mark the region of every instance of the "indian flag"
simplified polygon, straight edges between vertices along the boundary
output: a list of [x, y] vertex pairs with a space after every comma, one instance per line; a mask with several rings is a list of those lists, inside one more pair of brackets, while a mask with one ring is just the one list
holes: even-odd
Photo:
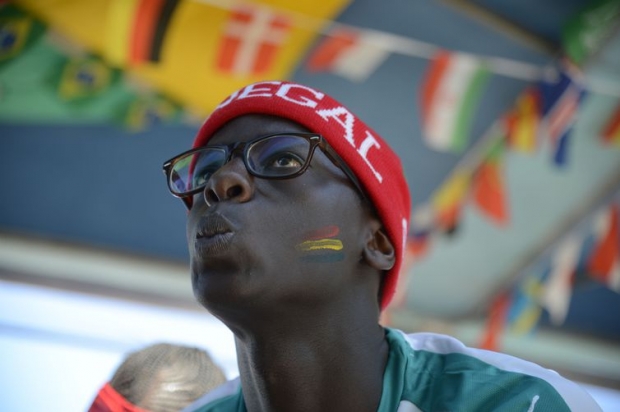
[[422, 99], [421, 106], [424, 138], [430, 147], [442, 151], [462, 151], [466, 146], [470, 127], [475, 109], [481, 95], [482, 90], [489, 73], [479, 59], [469, 55], [458, 53], [453, 53], [442, 50], [435, 55], [427, 73], [422, 88]]

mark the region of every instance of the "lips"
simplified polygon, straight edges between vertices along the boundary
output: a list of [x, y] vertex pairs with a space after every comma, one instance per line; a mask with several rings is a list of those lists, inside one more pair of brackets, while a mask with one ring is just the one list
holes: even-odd
[[213, 256], [222, 254], [228, 249], [235, 235], [233, 228], [229, 221], [219, 214], [213, 214], [203, 217], [198, 223], [195, 238], [195, 248], [198, 254], [205, 256]]
[[196, 239], [208, 238], [232, 232], [229, 222], [221, 216], [216, 214], [207, 217], [200, 222], [199, 229], [196, 234]]

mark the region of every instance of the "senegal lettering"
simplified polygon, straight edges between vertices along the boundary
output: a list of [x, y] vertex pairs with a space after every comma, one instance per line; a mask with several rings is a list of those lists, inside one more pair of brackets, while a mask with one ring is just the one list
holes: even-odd
[[[320, 103], [329, 104], [323, 101], [324, 94], [309, 87], [272, 81], [268, 82], [255, 83], [235, 92], [219, 105], [217, 109], [225, 107], [233, 101], [259, 97], [271, 97], [275, 96], [294, 104], [311, 109], [309, 112], [328, 122], [335, 122], [343, 128], [343, 138], [353, 147], [380, 184], [384, 178], [373, 166], [369, 156], [372, 151], [381, 149], [380, 143], [367, 129], [364, 136], [355, 136], [355, 116], [342, 106], [328, 107], [322, 107]], [[361, 140], [360, 144], [356, 143]]]

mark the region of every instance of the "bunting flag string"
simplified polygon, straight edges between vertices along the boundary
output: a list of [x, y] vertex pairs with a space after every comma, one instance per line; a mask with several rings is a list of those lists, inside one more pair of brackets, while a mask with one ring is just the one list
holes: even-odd
[[499, 335], [505, 329], [517, 334], [530, 333], [534, 331], [544, 310], [548, 313], [551, 325], [560, 326], [565, 322], [574, 288], [580, 283], [586, 281], [597, 282], [620, 294], [620, 191], [608, 203], [583, 220], [585, 227], [575, 228], [558, 244], [554, 247], [548, 257], [540, 263], [538, 269], [530, 271], [522, 277], [514, 287], [500, 293], [489, 307], [486, 326], [481, 339], [481, 346], [498, 350]]
[[509, 219], [506, 183], [502, 173], [505, 148], [518, 153], [529, 153], [538, 147], [538, 141], [542, 135], [550, 140], [553, 152], [553, 163], [561, 166], [566, 165], [568, 160], [568, 140], [577, 116], [583, 93], [580, 70], [567, 62], [563, 62], [555, 71], [548, 74], [550, 80], [527, 87], [517, 98], [513, 107], [491, 125], [486, 132], [460, 160], [451, 173], [431, 197], [435, 218], [434, 229], [440, 232], [451, 232], [457, 227], [461, 208], [470, 193], [477, 208], [499, 226], [505, 226]]

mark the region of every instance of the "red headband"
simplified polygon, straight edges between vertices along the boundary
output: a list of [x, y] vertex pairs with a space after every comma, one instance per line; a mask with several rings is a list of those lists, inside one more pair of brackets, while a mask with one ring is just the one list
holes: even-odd
[[88, 412], [148, 412], [148, 411], [132, 404], [128, 401], [120, 394], [107, 382], [100, 390], [97, 395], [97, 396], [89, 408]]
[[262, 114], [273, 115], [292, 120], [306, 127], [311, 131], [322, 135], [356, 175], [375, 207], [390, 239], [396, 249], [396, 261], [394, 267], [386, 273], [383, 283], [381, 302], [381, 310], [386, 307], [394, 295], [399, 271], [403, 258], [411, 207], [408, 188], [399, 158], [381, 137], [341, 104], [324, 93], [309, 87], [289, 82], [267, 81], [249, 85], [235, 92], [225, 99], [207, 119], [199, 131], [193, 144], [194, 148], [205, 145], [214, 133], [229, 120], [247, 114]]

